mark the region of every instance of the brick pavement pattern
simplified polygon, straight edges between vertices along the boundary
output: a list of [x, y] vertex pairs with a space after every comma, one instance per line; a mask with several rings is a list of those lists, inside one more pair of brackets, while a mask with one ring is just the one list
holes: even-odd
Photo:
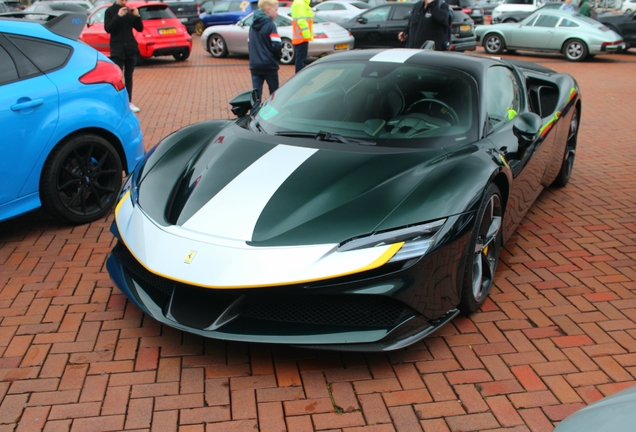
[[[567, 415], [596, 400], [636, 383], [636, 162], [633, 115], [636, 110], [636, 91], [632, 84], [636, 54], [602, 56], [582, 64], [567, 63], [561, 56], [518, 56], [576, 76], [583, 96], [582, 124], [573, 179], [565, 189], [544, 191], [505, 248], [492, 292], [481, 311], [469, 317], [459, 317], [432, 336], [404, 350], [383, 354], [337, 353], [278, 346], [208, 340], [166, 327], [144, 315], [113, 286], [103, 264], [115, 241], [108, 230], [113, 218], [80, 227], [62, 226], [39, 211], [0, 224], [0, 431], [179, 431], [186, 432], [263, 431], [342, 431], [351, 432], [508, 430], [513, 431], [549, 431]], [[213, 117], [231, 117], [227, 101], [251, 84], [246, 57], [214, 59], [202, 51], [195, 37], [195, 50], [189, 61], [153, 60], [135, 70], [135, 103], [143, 109], [139, 115], [148, 147], [181, 126]], [[293, 66], [281, 67], [281, 82], [293, 75]]]

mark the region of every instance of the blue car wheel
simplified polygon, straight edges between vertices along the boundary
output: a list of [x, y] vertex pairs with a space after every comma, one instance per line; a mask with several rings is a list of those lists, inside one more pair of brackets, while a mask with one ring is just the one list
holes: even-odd
[[122, 162], [117, 152], [107, 140], [97, 135], [89, 134], [82, 134], [70, 138], [63, 142], [51, 153], [44, 166], [40, 186], [40, 196], [43, 208], [50, 214], [68, 222], [79, 224], [89, 223], [105, 216], [111, 211], [122, 184]]

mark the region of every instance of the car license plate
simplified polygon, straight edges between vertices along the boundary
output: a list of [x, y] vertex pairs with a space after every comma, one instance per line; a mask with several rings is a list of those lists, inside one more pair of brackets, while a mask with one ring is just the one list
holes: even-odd
[[462, 25], [460, 28], [460, 29], [462, 32], [466, 31], [470, 31], [470, 25]]
[[188, 21], [188, 18], [179, 18], [180, 22], [184, 23]]
[[176, 28], [166, 28], [162, 29], [159, 29], [159, 34], [163, 35], [170, 34], [176, 34], [177, 32]]
[[347, 50], [349, 46], [347, 45], [349, 44], [336, 44], [334, 48], [336, 50]]

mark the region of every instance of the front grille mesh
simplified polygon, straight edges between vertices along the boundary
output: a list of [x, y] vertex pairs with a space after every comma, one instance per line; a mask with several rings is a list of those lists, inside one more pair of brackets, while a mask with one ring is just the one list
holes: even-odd
[[[302, 295], [281, 295], [279, 288], [251, 290], [217, 290], [182, 285], [152, 273], [140, 264], [122, 243], [118, 243], [112, 252], [132, 276], [145, 287], [155, 289], [171, 297], [174, 289], [184, 289], [193, 290], [191, 295], [174, 297], [180, 304], [175, 306], [193, 311], [197, 309], [197, 303], [213, 301], [217, 292], [219, 296], [231, 294], [245, 297], [237, 311], [241, 317], [274, 322], [299, 324], [368, 327], [393, 327], [416, 313], [404, 304], [391, 298], [380, 296], [348, 294], [316, 294], [307, 292]], [[264, 294], [264, 290], [277, 292]]]
[[354, 295], [306, 295], [304, 296], [270, 296], [260, 299], [255, 298], [249, 304], [245, 311], [244, 316], [262, 320], [304, 324], [375, 327], [390, 327], [398, 324], [413, 313], [404, 304], [389, 298], [376, 296]]
[[153, 288], [158, 290], [167, 295], [171, 295], [175, 285], [175, 282], [157, 275], [149, 271], [139, 263], [126, 247], [119, 241], [112, 252], [115, 256], [129, 272]]

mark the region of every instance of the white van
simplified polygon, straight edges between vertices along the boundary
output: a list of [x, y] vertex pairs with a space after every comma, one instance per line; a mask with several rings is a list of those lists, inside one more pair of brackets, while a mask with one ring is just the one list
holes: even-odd
[[531, 12], [544, 4], [541, 0], [502, 0], [504, 1], [493, 10], [492, 15], [493, 20], [499, 16], [505, 13], [514, 12]]

